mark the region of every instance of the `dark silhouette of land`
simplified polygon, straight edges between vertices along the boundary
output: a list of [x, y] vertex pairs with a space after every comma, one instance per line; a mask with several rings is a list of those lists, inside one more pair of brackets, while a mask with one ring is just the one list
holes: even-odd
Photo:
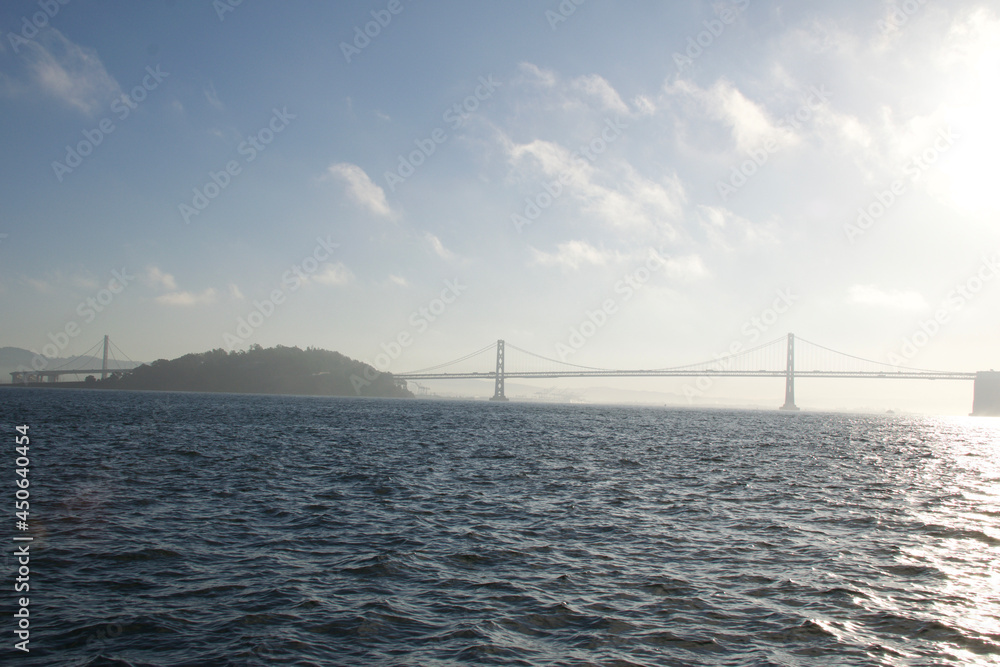
[[255, 344], [249, 350], [227, 352], [222, 349], [186, 355], [173, 360], [161, 359], [124, 372], [115, 372], [103, 380], [90, 376], [83, 382], [64, 382], [36, 384], [32, 386], [143, 390], [347, 396], [383, 397], [413, 397], [404, 380], [396, 380], [391, 374], [379, 372], [370, 366], [336, 352], [314, 348], [283, 347], [265, 348]]

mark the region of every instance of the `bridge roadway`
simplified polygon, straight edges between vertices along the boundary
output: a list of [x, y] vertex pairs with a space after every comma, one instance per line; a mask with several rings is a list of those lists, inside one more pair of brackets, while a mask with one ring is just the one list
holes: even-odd
[[[697, 370], [629, 370], [557, 371], [526, 371], [519, 372], [505, 371], [501, 374], [506, 378], [620, 377], [764, 377], [787, 378], [789, 371], [746, 371], [699, 369]], [[976, 380], [976, 372], [928, 372], [900, 371], [888, 373], [879, 372], [804, 371], [794, 370], [793, 374], [795, 378], [857, 378], [955, 380]], [[494, 371], [481, 372], [451, 373], [401, 373], [393, 374], [394, 378], [406, 380], [457, 379], [495, 379], [498, 374]]]
[[89, 370], [63, 370], [41, 371], [15, 371], [10, 373], [13, 385], [14, 384], [30, 381], [23, 378], [47, 378], [47, 381], [54, 382], [62, 375], [92, 375], [99, 376], [102, 374], [109, 374], [113, 372], [121, 372], [120, 369], [93, 369]]

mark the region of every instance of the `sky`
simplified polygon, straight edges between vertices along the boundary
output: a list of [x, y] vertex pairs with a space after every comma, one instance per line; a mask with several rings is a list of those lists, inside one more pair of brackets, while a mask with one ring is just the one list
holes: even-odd
[[[395, 0], [340, 2], [11, 0], [0, 5], [0, 336], [0, 343], [62, 358], [87, 351], [106, 334], [133, 360], [150, 361], [199, 351], [281, 345], [332, 349], [392, 372], [415, 370], [461, 356], [501, 339], [541, 355], [602, 368], [654, 368], [710, 359], [738, 344], [748, 347], [789, 333], [860, 357], [913, 367], [961, 371], [1000, 369], [1000, 233], [995, 179], [1000, 148], [1000, 18], [995, 3], [973, 1], [721, 2], [567, 0], [486, 2]], [[809, 384], [813, 404], [849, 407], [898, 396], [900, 404], [971, 408], [971, 383], [823, 383]], [[721, 382], [698, 399], [781, 402], [781, 382], [757, 383]], [[682, 380], [620, 380], [616, 387], [680, 394]]]

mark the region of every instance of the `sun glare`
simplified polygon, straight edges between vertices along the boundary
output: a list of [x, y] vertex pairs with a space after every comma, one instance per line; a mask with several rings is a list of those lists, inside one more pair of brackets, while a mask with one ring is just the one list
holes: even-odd
[[949, 108], [948, 117], [959, 137], [951, 153], [943, 163], [942, 170], [948, 184], [948, 196], [958, 208], [973, 212], [1000, 210], [995, 187], [995, 175], [1000, 154], [1000, 95], [1000, 48], [988, 33], [982, 33], [982, 48], [970, 55], [968, 83], [961, 95], [962, 102]]

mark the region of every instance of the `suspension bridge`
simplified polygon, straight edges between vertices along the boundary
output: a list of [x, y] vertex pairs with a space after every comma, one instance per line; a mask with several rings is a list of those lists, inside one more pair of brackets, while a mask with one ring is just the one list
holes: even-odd
[[[10, 373], [12, 384], [26, 384], [31, 383], [56, 382], [63, 376], [99, 376], [103, 380], [110, 374], [127, 372], [139, 364], [130, 359], [111, 341], [109, 336], [105, 335], [102, 341], [97, 343], [86, 352], [65, 361], [57, 367], [50, 369], [46, 368], [14, 371]], [[101, 351], [103, 345], [103, 351], [101, 368], [87, 368], [87, 364], [93, 366], [98, 358], [94, 356]], [[120, 361], [115, 354], [116, 350], [124, 358]]]
[[412, 372], [394, 373], [394, 378], [409, 381], [457, 379], [488, 379], [494, 381], [494, 394], [490, 401], [506, 401], [505, 380], [509, 378], [632, 377], [771, 377], [785, 379], [785, 400], [780, 410], [798, 410], [795, 401], [795, 378], [846, 378], [975, 381], [974, 414], [1000, 414], [1000, 372], [986, 371], [975, 372], [941, 371], [903, 367], [849, 355], [789, 334], [751, 348], [697, 363], [649, 369], [611, 369], [578, 365], [532, 353], [501, 340], [454, 360]]

